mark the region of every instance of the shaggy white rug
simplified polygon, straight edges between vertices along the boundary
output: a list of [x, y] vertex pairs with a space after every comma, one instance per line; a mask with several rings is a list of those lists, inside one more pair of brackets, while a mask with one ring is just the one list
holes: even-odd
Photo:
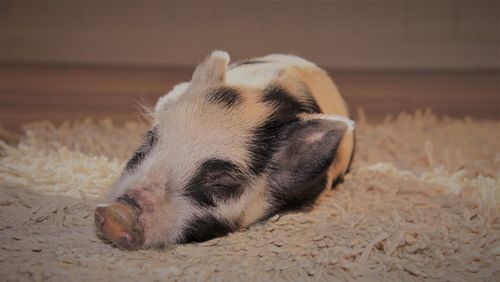
[[350, 172], [342, 184], [325, 195], [311, 212], [282, 215], [244, 231], [199, 244], [184, 245], [165, 250], [123, 251], [103, 243], [95, 237], [93, 217], [94, 207], [107, 188], [119, 174], [124, 163], [137, 144], [144, 127], [134, 122], [117, 127], [109, 121], [68, 123], [58, 127], [45, 122], [27, 125], [18, 142], [6, 141], [13, 139], [6, 132], [0, 133], [0, 181], [0, 280], [110, 281], [191, 280], [260, 281], [297, 280], [359, 280], [500, 281], [500, 121], [481, 121], [438, 118], [428, 112], [418, 112], [412, 115], [404, 114], [377, 125], [369, 125], [363, 117], [358, 122], [356, 155]]

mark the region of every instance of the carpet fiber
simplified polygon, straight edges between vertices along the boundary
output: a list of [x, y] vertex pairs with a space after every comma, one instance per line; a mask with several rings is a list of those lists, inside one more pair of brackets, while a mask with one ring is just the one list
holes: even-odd
[[0, 280], [42, 280], [69, 281], [90, 280], [94, 281], [197, 280], [253, 281], [288, 280], [361, 280], [500, 281], [500, 121], [481, 121], [438, 118], [428, 111], [402, 115], [372, 126], [363, 117], [358, 121], [356, 155], [349, 174], [337, 188], [324, 194], [314, 209], [306, 213], [285, 214], [231, 235], [202, 243], [179, 246], [163, 250], [123, 251], [102, 243], [95, 235], [93, 217], [94, 207], [109, 185], [117, 178], [126, 159], [132, 152], [145, 128], [135, 122], [117, 126], [108, 121], [67, 123], [57, 127], [45, 122], [26, 125], [24, 135], [16, 137], [0, 130], [0, 153]]

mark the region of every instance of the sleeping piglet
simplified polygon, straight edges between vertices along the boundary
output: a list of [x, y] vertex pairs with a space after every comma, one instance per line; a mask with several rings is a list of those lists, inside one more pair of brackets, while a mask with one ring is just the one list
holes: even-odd
[[229, 64], [229, 54], [223, 51], [215, 51], [197, 66], [190, 81], [178, 84], [169, 93], [158, 100], [154, 110], [154, 121], [142, 144], [127, 163], [121, 176], [111, 188], [104, 202], [95, 209], [95, 221], [98, 237], [123, 249], [136, 249], [169, 246], [175, 244], [204, 241], [244, 228], [280, 213], [310, 208], [323, 190], [330, 187], [346, 173], [353, 153], [354, 122], [348, 118], [347, 108], [336, 87], [325, 71], [310, 62], [296, 56], [276, 54]]

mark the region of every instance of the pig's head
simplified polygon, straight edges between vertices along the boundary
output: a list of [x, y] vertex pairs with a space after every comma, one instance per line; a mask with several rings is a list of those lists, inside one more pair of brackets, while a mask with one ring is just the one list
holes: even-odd
[[127, 164], [121, 177], [111, 188], [105, 203], [97, 207], [95, 214], [97, 232], [100, 237], [122, 248], [132, 249], [167, 246], [172, 244], [203, 241], [223, 235], [269, 217], [281, 211], [296, 209], [311, 205], [326, 186], [329, 166], [335, 161], [342, 138], [352, 125], [348, 119], [319, 114], [319, 107], [309, 96], [293, 97], [286, 85], [273, 84], [263, 90], [230, 86], [225, 83], [226, 72], [229, 56], [224, 52], [216, 51], [197, 67], [190, 82], [178, 86], [168, 95], [160, 99], [155, 109], [154, 123], [141, 146]]

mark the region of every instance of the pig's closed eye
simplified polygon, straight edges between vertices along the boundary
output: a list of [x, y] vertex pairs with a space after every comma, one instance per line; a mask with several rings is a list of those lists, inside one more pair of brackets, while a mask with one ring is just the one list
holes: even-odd
[[207, 187], [209, 193], [212, 193], [212, 196], [218, 200], [224, 200], [237, 197], [238, 196], [242, 193], [242, 184], [235, 179], [236, 180], [231, 180], [219, 181], [215, 183], [208, 184]]
[[197, 173], [190, 180], [184, 194], [189, 197], [192, 201], [201, 206], [208, 207], [212, 207], [216, 206], [216, 202], [224, 201], [236, 198], [242, 194], [244, 181], [241, 172], [236, 165], [228, 161], [215, 159], [211, 159], [204, 162], [199, 168]]

